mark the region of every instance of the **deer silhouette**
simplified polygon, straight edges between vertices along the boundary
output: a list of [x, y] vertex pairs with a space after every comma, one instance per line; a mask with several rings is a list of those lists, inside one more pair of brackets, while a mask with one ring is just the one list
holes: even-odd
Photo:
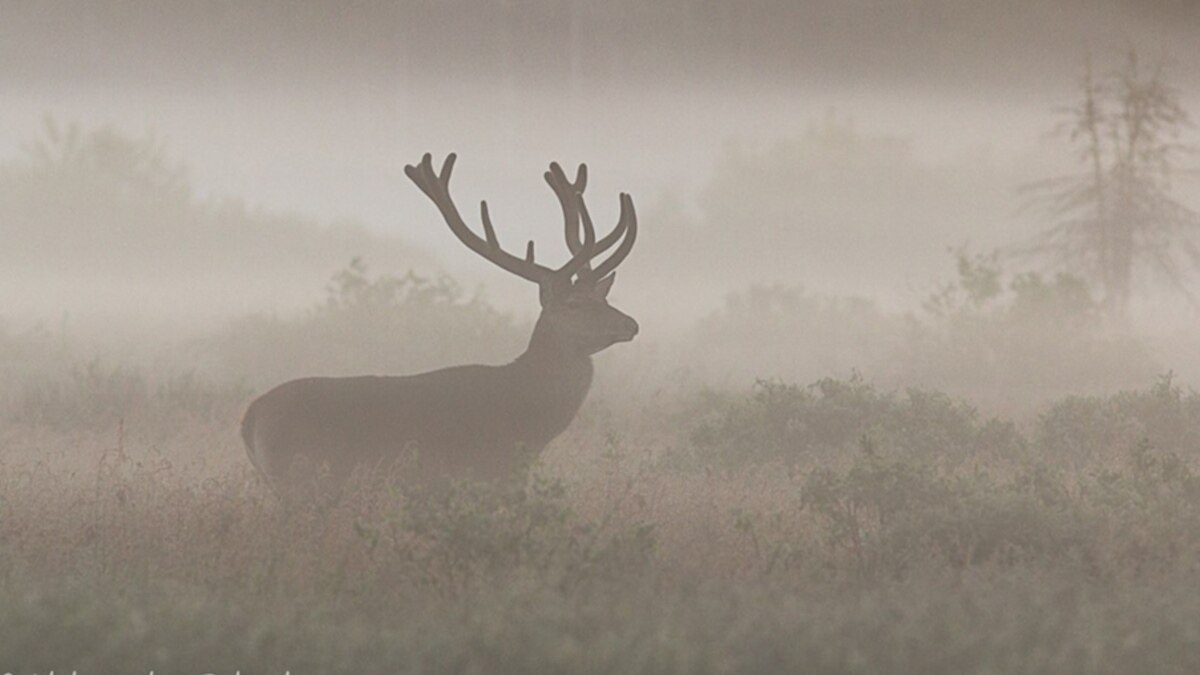
[[[505, 251], [498, 242], [485, 201], [481, 202], [482, 238], [464, 222], [448, 191], [456, 155], [450, 154], [437, 172], [428, 153], [418, 165], [404, 167], [407, 175], [437, 207], [452, 232], [468, 248], [505, 270], [538, 285], [541, 309], [526, 351], [506, 365], [463, 365], [407, 376], [311, 377], [284, 382], [249, 404], [240, 428], [252, 462], [276, 493], [314, 475], [297, 468], [320, 469], [324, 482], [340, 488], [355, 470], [391, 470], [402, 457], [399, 479], [405, 483], [436, 484], [459, 478], [492, 479], [514, 475], [568, 427], [584, 400], [593, 378], [592, 355], [615, 343], [632, 340], [638, 331], [638, 322], [609, 305], [606, 298], [615, 278], [615, 268], [627, 257], [637, 237], [637, 221], [631, 197], [621, 193], [619, 222], [609, 234], [598, 239], [583, 198], [587, 177], [586, 165], [580, 165], [573, 182], [555, 162], [544, 175], [561, 205], [570, 260], [556, 269], [535, 262], [532, 240], [522, 258]], [[593, 260], [615, 246], [615, 251], [593, 267]]]

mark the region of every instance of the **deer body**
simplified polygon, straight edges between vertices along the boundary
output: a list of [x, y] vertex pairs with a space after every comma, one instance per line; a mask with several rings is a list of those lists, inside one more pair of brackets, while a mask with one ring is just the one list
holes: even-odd
[[[464, 365], [409, 376], [311, 377], [283, 383], [252, 402], [242, 422], [242, 435], [253, 464], [278, 492], [312, 475], [297, 475], [297, 467], [317, 468], [338, 487], [357, 469], [388, 470], [397, 463], [401, 481], [429, 485], [457, 478], [494, 479], [511, 475], [529, 462], [569, 425], [585, 399], [593, 377], [592, 355], [616, 342], [632, 340], [638, 330], [636, 321], [607, 304], [606, 297], [613, 281], [612, 269], [627, 255], [637, 230], [630, 199], [622, 194], [622, 216], [615, 231], [598, 242], [581, 196], [587, 175], [583, 166], [572, 184], [555, 164], [545, 176], [562, 203], [571, 261], [555, 271], [533, 262], [532, 243], [524, 260], [505, 253], [499, 247], [484, 205], [482, 210], [486, 240], [467, 230], [448, 195], [448, 180], [455, 156], [450, 155], [440, 174], [434, 172], [428, 154], [419, 167], [407, 167], [408, 174], [438, 206], [452, 230], [468, 246], [509, 271], [538, 282], [542, 309], [527, 350], [506, 366]], [[589, 260], [621, 240], [617, 252], [593, 271]]]
[[496, 478], [511, 473], [535, 456], [570, 424], [582, 403], [591, 384], [593, 369], [590, 357], [528, 352], [505, 366], [473, 365], [458, 366], [410, 376], [388, 377], [304, 378], [282, 384], [255, 401], [248, 410], [243, 423], [243, 436], [255, 464], [266, 476], [287, 476], [298, 456], [313, 464], [327, 463], [332, 479], [344, 481], [356, 467], [378, 465], [411, 452], [408, 480], [437, 481], [447, 477]]

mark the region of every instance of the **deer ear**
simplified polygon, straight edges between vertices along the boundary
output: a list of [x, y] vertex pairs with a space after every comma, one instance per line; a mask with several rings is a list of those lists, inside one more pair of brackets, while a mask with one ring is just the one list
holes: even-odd
[[599, 299], [606, 299], [609, 292], [615, 280], [615, 272], [613, 272], [596, 282], [592, 290], [593, 296]]

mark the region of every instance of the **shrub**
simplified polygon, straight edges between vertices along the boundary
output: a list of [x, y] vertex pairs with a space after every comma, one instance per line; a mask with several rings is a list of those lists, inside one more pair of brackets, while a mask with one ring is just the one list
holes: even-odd
[[982, 419], [976, 410], [965, 402], [937, 392], [909, 388], [905, 393], [882, 392], [856, 375], [846, 380], [823, 379], [807, 387], [759, 380], [748, 395], [716, 401], [711, 397], [695, 409], [700, 419], [694, 423], [690, 451], [695, 459], [729, 466], [762, 461], [796, 462], [805, 459], [847, 455], [866, 444], [890, 454], [956, 463], [968, 457], [1014, 454], [1024, 445], [1013, 423]]
[[699, 321], [695, 328], [694, 362], [703, 364], [713, 375], [752, 378], [766, 375], [798, 381], [806, 381], [853, 369], [867, 369], [874, 373], [886, 371], [889, 359], [901, 346], [905, 322], [903, 317], [885, 314], [871, 301], [860, 298], [821, 297], [798, 288], [779, 285], [752, 285], [726, 297], [722, 307]]
[[183, 416], [207, 421], [228, 419], [249, 394], [246, 387], [231, 383], [217, 383], [191, 372], [156, 378], [148, 376], [139, 369], [120, 365], [108, 366], [97, 359], [73, 366], [64, 373], [44, 372], [30, 374], [10, 396], [3, 415], [11, 423], [44, 427], [57, 430], [108, 429], [125, 422], [151, 427], [168, 428]]
[[427, 278], [410, 272], [404, 276], [371, 275], [365, 263], [356, 258], [334, 276], [326, 289], [326, 298], [301, 316], [289, 319], [258, 315], [233, 322], [222, 331], [197, 346], [217, 373], [265, 387], [300, 375], [338, 375], [368, 373], [411, 373], [464, 361], [497, 360], [516, 356], [528, 334], [477, 294], [469, 298], [454, 280], [446, 276]]
[[921, 461], [883, 458], [868, 448], [861, 452], [847, 470], [819, 468], [809, 474], [803, 490], [803, 506], [818, 517], [824, 538], [833, 553], [833, 568], [849, 571], [859, 578], [896, 577], [920, 567], [944, 565], [962, 567], [986, 564], [1008, 565], [1049, 560], [1066, 563], [1088, 558], [1086, 538], [1079, 531], [1075, 504], [1047, 501], [1025, 481], [999, 481], [985, 474], [956, 475], [943, 473]]
[[1076, 463], [1119, 456], [1143, 445], [1189, 458], [1200, 456], [1200, 395], [1193, 391], [1184, 391], [1169, 372], [1148, 389], [1125, 391], [1110, 396], [1070, 396], [1053, 404], [1039, 416], [1035, 432], [1037, 444], [1049, 457]]
[[350, 496], [349, 504], [355, 514], [354, 529], [376, 560], [389, 563], [407, 584], [429, 587], [443, 593], [454, 593], [481, 583], [511, 582], [524, 579], [565, 589], [590, 581], [609, 581], [638, 572], [651, 561], [655, 544], [651, 525], [640, 523], [612, 526], [587, 521], [573, 511], [562, 483], [534, 473], [528, 481], [458, 482], [445, 490], [409, 492], [399, 505], [395, 493], [368, 492]]
[[902, 381], [918, 383], [968, 397], [987, 407], [1021, 411], [1067, 393], [1109, 390], [1150, 376], [1156, 368], [1145, 347], [1133, 336], [1113, 330], [1102, 321], [1102, 314], [1087, 285], [1079, 278], [1062, 273], [1048, 279], [1037, 273], [1016, 274], [1007, 282], [995, 255], [972, 255], [961, 249], [956, 251], [958, 278], [944, 286], [927, 300], [924, 316], [914, 318], [903, 350], [892, 356], [899, 369], [894, 375]]

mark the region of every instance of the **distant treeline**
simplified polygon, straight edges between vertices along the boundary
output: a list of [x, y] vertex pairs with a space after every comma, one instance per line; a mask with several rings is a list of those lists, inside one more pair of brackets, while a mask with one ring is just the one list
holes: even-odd
[[108, 289], [100, 303], [111, 309], [139, 306], [143, 314], [157, 303], [178, 307], [185, 299], [194, 310], [225, 309], [231, 296], [253, 305], [307, 304], [322, 277], [344, 266], [348, 260], [370, 251], [372, 262], [390, 269], [431, 269], [431, 258], [401, 240], [376, 236], [356, 222], [323, 223], [300, 215], [266, 211], [236, 199], [201, 198], [194, 194], [186, 166], [169, 156], [163, 144], [153, 135], [130, 136], [112, 127], [88, 128], [47, 117], [41, 134], [25, 143], [19, 156], [0, 163], [0, 235], [7, 243], [0, 251], [0, 263], [10, 279], [19, 278], [22, 283], [6, 285], [0, 295], [7, 308], [29, 308], [60, 287], [72, 288], [77, 308], [80, 289]]

